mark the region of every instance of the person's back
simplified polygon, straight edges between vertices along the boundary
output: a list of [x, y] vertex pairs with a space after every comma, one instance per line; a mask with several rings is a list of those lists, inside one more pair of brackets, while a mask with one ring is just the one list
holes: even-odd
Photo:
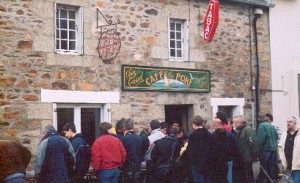
[[75, 153], [75, 168], [72, 178], [73, 176], [72, 181], [76, 183], [84, 182], [84, 177], [88, 171], [90, 165], [91, 155], [91, 150], [90, 146], [86, 143], [85, 139], [83, 138], [81, 134], [76, 134], [74, 138], [70, 141], [74, 149]]
[[[159, 140], [155, 141], [155, 145], [151, 153], [151, 160], [153, 164], [154, 175], [156, 178], [156, 182], [172, 182], [177, 181], [173, 178], [175, 178], [175, 160], [179, 157], [180, 149], [180, 145], [177, 139], [175, 138], [169, 137], [167, 136]], [[172, 160], [174, 163], [174, 167], [170, 167], [170, 173], [167, 175], [162, 175], [159, 171], [159, 165], [161, 165], [168, 162], [171, 158], [172, 156]]]
[[90, 165], [91, 155], [90, 147], [87, 143], [85, 139], [80, 133], [76, 133], [76, 127], [74, 123], [69, 123], [65, 124], [62, 128], [63, 132], [65, 135], [65, 137], [69, 139], [74, 149], [75, 155], [75, 169], [72, 174], [72, 182], [79, 183], [85, 182], [84, 181], [84, 177], [88, 171]]
[[124, 163], [126, 159], [126, 151], [121, 141], [116, 137], [110, 134], [112, 126], [109, 122], [103, 122], [99, 124], [99, 128], [101, 135], [93, 144], [91, 150], [92, 157], [91, 158], [91, 165], [94, 169], [95, 175], [99, 177], [99, 182], [117, 182], [120, 176], [119, 169]]
[[140, 183], [141, 181], [141, 163], [143, 159], [143, 147], [142, 137], [139, 136], [135, 133], [134, 128], [134, 124], [133, 120], [130, 118], [125, 120], [124, 124], [127, 132], [124, 137], [122, 142], [123, 142], [124, 147], [126, 150], [127, 157], [122, 169], [124, 172], [124, 176], [125, 182], [136, 183]]
[[[123, 152], [126, 155], [126, 153], [124, 148], [121, 142], [118, 138], [114, 136], [109, 134], [104, 134], [106, 135], [101, 135], [94, 143], [91, 150], [92, 150], [92, 156], [91, 165], [99, 170], [102, 169], [110, 169], [117, 168], [124, 163], [125, 160]], [[94, 164], [96, 159], [100, 164]]]
[[277, 131], [273, 125], [268, 122], [264, 121], [265, 122], [260, 123], [258, 129], [258, 139], [259, 149], [262, 150], [275, 151], [277, 150], [277, 146], [278, 136]]
[[38, 149], [36, 160], [35, 171], [39, 178], [39, 182], [44, 183], [62, 183], [70, 181], [70, 177], [73, 171], [74, 162], [75, 154], [72, 146], [69, 140], [59, 135], [52, 126], [40, 143]]
[[212, 149], [211, 144], [214, 140], [212, 134], [210, 134], [206, 128], [199, 128], [194, 131], [190, 136], [188, 146], [183, 156], [187, 156], [189, 163], [190, 164], [195, 167], [195, 169], [199, 172], [204, 174], [207, 173], [207, 169], [209, 164], [210, 157], [210, 153]]
[[244, 118], [242, 115], [238, 115], [233, 118], [233, 121], [236, 128], [237, 133], [235, 137], [237, 143], [239, 154], [240, 157], [236, 158], [234, 164], [238, 163], [237, 164], [236, 167], [240, 170], [237, 178], [239, 183], [243, 183], [245, 182], [250, 183], [254, 183], [254, 178], [252, 166], [253, 162], [257, 160], [258, 156], [258, 149], [257, 138], [254, 131], [245, 123]]

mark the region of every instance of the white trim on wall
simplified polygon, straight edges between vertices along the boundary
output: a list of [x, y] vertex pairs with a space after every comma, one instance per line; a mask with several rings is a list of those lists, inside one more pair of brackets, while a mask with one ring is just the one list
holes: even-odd
[[289, 83], [289, 93], [290, 91], [289, 99], [290, 103], [289, 110], [289, 114], [287, 115], [295, 115], [299, 116], [299, 101], [298, 84], [298, 76], [300, 73], [300, 69], [291, 69], [289, 72], [289, 78], [290, 76]]
[[119, 103], [120, 97], [120, 93], [118, 92], [109, 92], [103, 91], [99, 92], [89, 91], [75, 91], [59, 90], [55, 90], [41, 89], [41, 102], [60, 103], [100, 103], [104, 104], [109, 103]]
[[211, 103], [213, 114], [212, 112], [213, 118], [218, 111], [218, 106], [233, 106], [233, 116], [238, 115], [243, 115], [243, 107], [245, 103], [245, 102], [244, 98], [211, 98]]

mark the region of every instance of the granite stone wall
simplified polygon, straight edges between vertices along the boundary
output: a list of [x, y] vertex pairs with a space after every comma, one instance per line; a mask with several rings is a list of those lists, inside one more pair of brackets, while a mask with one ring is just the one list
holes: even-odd
[[[37, 145], [42, 135], [41, 130], [44, 125], [52, 123], [52, 104], [41, 102], [41, 89], [92, 91], [115, 91], [120, 92], [120, 103], [111, 105], [112, 123], [123, 117], [131, 117], [136, 121], [137, 129], [146, 126], [151, 119], [165, 120], [164, 111], [164, 105], [176, 105], [187, 104], [193, 106], [190, 117], [197, 114], [201, 115], [209, 121], [213, 116], [209, 98], [245, 98], [244, 112], [247, 121], [251, 122], [251, 105], [252, 91], [250, 86], [254, 84], [256, 67], [255, 58], [255, 48], [253, 32], [253, 15], [251, 7], [245, 4], [222, 2], [220, 6], [220, 20], [213, 42], [209, 43], [203, 42], [203, 22], [208, 2], [204, 1], [170, 0], [1, 0], [0, 6], [0, 139], [16, 139], [28, 146], [35, 155]], [[136, 92], [121, 90], [121, 64], [211, 70], [211, 92], [207, 93]], [[84, 55], [62, 55], [54, 52], [54, 3], [74, 5], [83, 7], [84, 15]], [[269, 32], [268, 21], [268, 10], [263, 8], [264, 14], [257, 20], [258, 47], [261, 77], [261, 112], [271, 112], [271, 94], [266, 90], [271, 88]], [[108, 18], [113, 21], [120, 20], [120, 24], [116, 27], [120, 34], [122, 43], [119, 55], [109, 63], [105, 63], [99, 58], [97, 49], [100, 30], [97, 26], [97, 8]], [[188, 23], [189, 47], [189, 60], [182, 62], [170, 61], [168, 57], [168, 18], [186, 19]], [[104, 19], [100, 17], [98, 22], [99, 26], [105, 24]]]

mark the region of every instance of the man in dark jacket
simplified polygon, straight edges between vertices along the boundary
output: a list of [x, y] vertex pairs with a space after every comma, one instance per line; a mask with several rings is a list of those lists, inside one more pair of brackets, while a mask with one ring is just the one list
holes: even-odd
[[201, 116], [195, 116], [192, 121], [192, 124], [194, 131], [190, 136], [189, 138], [189, 142], [187, 148], [182, 157], [183, 162], [184, 161], [189, 163], [186, 164], [190, 165], [190, 169], [192, 174], [193, 180], [193, 182], [198, 183], [203, 183], [209, 181], [210, 173], [215, 170], [211, 170], [211, 164], [213, 159], [214, 153], [214, 147], [216, 140], [214, 136], [205, 128], [204, 129], [205, 123]]
[[52, 125], [47, 125], [44, 130], [44, 134], [46, 134], [41, 141], [38, 147], [37, 156], [36, 155], [35, 173], [38, 177], [40, 183], [63, 183], [70, 182], [70, 176], [73, 170], [74, 161], [75, 155], [74, 150], [69, 140], [59, 135], [58, 133]]
[[238, 115], [233, 117], [233, 122], [236, 129], [237, 133], [235, 137], [241, 158], [235, 162], [234, 161], [234, 165], [236, 162], [239, 170], [240, 170], [238, 176], [238, 182], [241, 183], [254, 183], [254, 176], [252, 166], [253, 162], [257, 160], [258, 158], [258, 147], [257, 138], [254, 131], [248, 126], [244, 120], [244, 118], [242, 115]]
[[[151, 153], [151, 160], [154, 167], [153, 172], [154, 178], [153, 176], [152, 182], [155, 183], [176, 183], [175, 160], [179, 157], [180, 151], [181, 148], [179, 143], [175, 136], [178, 133], [173, 130], [172, 129], [173, 132], [170, 133], [170, 136], [167, 136], [154, 142], [155, 144]], [[171, 162], [169, 167], [165, 168], [169, 171], [166, 175], [162, 175], [162, 172], [160, 172], [159, 167], [161, 165], [168, 162], [169, 161]]]
[[[236, 144], [234, 135], [226, 130], [223, 125], [223, 122], [218, 118], [214, 118], [212, 122], [212, 128], [214, 129], [214, 133], [213, 134], [217, 136], [218, 140], [218, 142], [225, 144], [226, 147], [224, 148], [227, 148], [227, 153], [223, 152], [222, 153], [220, 149], [218, 152], [221, 153], [218, 158], [220, 161], [221, 159], [221, 157], [226, 158], [224, 155], [227, 155], [228, 160], [227, 158], [228, 171], [227, 175], [228, 183], [232, 183], [233, 177], [232, 179], [233, 170], [232, 172], [233, 164], [233, 160], [238, 154], [237, 144]], [[219, 168], [222, 168], [220, 165]]]
[[141, 137], [136, 134], [134, 130], [134, 124], [133, 120], [129, 118], [124, 121], [124, 125], [127, 132], [124, 137], [122, 141], [127, 155], [126, 160], [123, 166], [124, 175], [124, 179], [125, 183], [140, 183], [141, 181], [141, 164], [143, 157], [142, 151], [143, 153], [142, 147], [142, 141]]
[[65, 137], [69, 139], [75, 152], [75, 159], [76, 157], [75, 165], [75, 169], [73, 173], [72, 174], [72, 182], [77, 183], [81, 183], [85, 182], [84, 177], [88, 171], [90, 164], [91, 156], [90, 147], [87, 143], [83, 136], [79, 133], [76, 134], [76, 128], [74, 123], [66, 123], [62, 128]]

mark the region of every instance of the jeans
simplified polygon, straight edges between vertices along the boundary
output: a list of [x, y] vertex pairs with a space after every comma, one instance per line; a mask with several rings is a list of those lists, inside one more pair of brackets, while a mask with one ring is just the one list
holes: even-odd
[[[261, 155], [260, 163], [261, 165], [264, 169], [270, 178], [273, 180], [276, 178], [275, 172], [275, 168], [277, 165], [277, 155], [276, 151], [270, 151], [264, 150]], [[267, 176], [262, 169], [261, 169], [257, 179], [257, 182], [263, 182], [264, 178], [265, 179], [269, 181], [269, 180]]]
[[4, 183], [23, 183], [24, 181], [23, 182], [23, 177], [17, 177], [4, 181]]
[[4, 183], [23, 183], [24, 181], [24, 174], [22, 173], [16, 173], [9, 175], [4, 179]]
[[300, 181], [300, 170], [294, 170], [293, 172], [292, 170], [292, 175], [294, 183], [299, 183]]
[[99, 183], [118, 183], [119, 175], [120, 177], [119, 169], [117, 168], [109, 170], [101, 170], [99, 173]]
[[191, 168], [193, 183], [208, 183], [208, 180], [206, 180], [207, 178], [204, 174], [200, 174], [193, 166]]
[[123, 178], [125, 183], [138, 183], [142, 182], [141, 179], [141, 171], [135, 172], [125, 172], [124, 170], [123, 174]]
[[227, 177], [228, 183], [232, 183], [232, 175], [233, 161], [231, 160], [227, 162], [228, 166], [228, 172]]

